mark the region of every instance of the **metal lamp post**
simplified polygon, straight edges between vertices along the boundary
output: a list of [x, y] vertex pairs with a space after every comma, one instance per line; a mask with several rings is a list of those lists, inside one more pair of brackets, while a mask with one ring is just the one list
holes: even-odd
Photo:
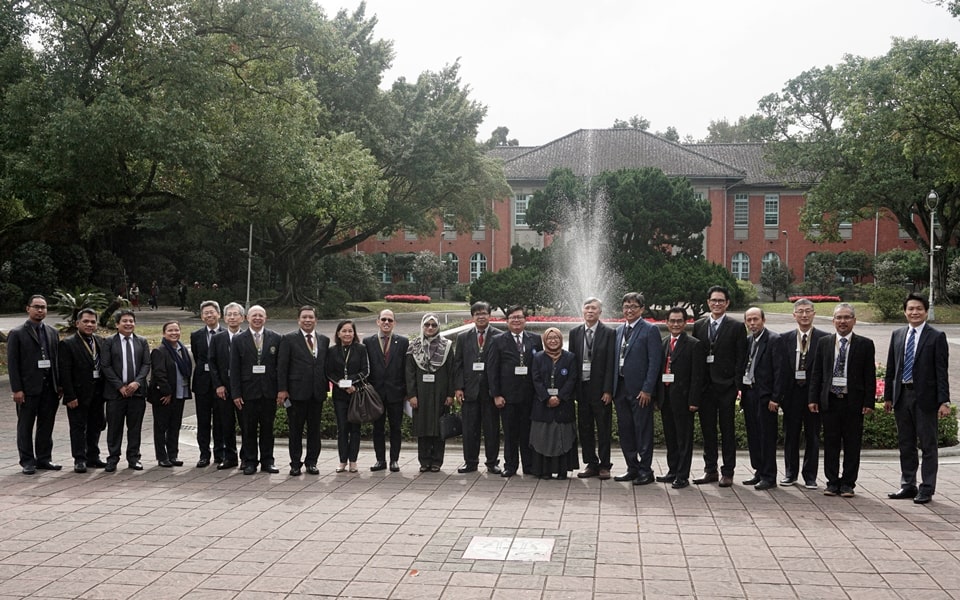
[[935, 320], [934, 307], [934, 254], [936, 250], [935, 241], [935, 211], [939, 202], [939, 196], [935, 190], [931, 189], [926, 198], [926, 206], [930, 212], [929, 249], [930, 270], [929, 293], [929, 303], [928, 320], [932, 321]]
[[787, 270], [789, 271], [789, 239], [787, 230], [782, 230], [781, 232], [785, 239], [785, 265]]

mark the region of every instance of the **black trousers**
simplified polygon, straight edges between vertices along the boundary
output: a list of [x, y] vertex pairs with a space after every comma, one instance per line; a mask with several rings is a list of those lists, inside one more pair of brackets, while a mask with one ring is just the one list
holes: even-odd
[[197, 431], [196, 436], [201, 459], [211, 460], [211, 441], [213, 453], [213, 461], [217, 463], [223, 462], [224, 456], [223, 439], [224, 429], [220, 422], [222, 417], [221, 412], [217, 410], [217, 404], [220, 400], [213, 391], [209, 392], [197, 392], [195, 400], [197, 423]]
[[71, 445], [71, 454], [75, 461], [93, 462], [100, 459], [99, 443], [101, 432], [106, 428], [104, 401], [101, 395], [83, 403], [79, 403], [76, 408], [67, 408]]
[[531, 406], [530, 401], [523, 401], [512, 403], [507, 403], [500, 411], [504, 436], [504, 469], [516, 472], [522, 464], [524, 474], [532, 472], [532, 456], [529, 442], [531, 419], [530, 420]]
[[257, 451], [259, 447], [259, 462], [262, 467], [274, 465], [274, 435], [273, 428], [277, 406], [275, 398], [250, 398], [244, 397], [242, 412], [243, 428], [242, 433], [244, 454], [244, 464], [256, 466], [258, 459]]
[[[286, 409], [289, 428], [289, 451], [291, 467], [298, 468], [303, 464], [316, 467], [321, 449], [321, 421], [323, 406], [323, 399], [312, 398], [305, 400], [291, 400], [291, 406]], [[304, 428], [306, 432], [306, 457], [303, 459], [303, 448]]]
[[373, 424], [373, 442], [376, 460], [380, 462], [386, 462], [386, 425], [389, 421], [390, 435], [390, 461], [399, 461], [402, 437], [403, 402], [394, 402], [392, 403], [384, 403], [384, 413]]
[[608, 470], [612, 469], [611, 455], [612, 419], [613, 403], [604, 404], [600, 398], [585, 399], [581, 398], [577, 403], [578, 433], [581, 446], [583, 461], [586, 467], [598, 470]]
[[349, 406], [349, 400], [338, 400], [334, 399], [335, 416], [336, 416], [338, 435], [338, 450], [340, 463], [356, 462], [359, 454], [360, 436], [360, 424], [350, 423], [347, 417]]
[[107, 439], [108, 455], [108, 462], [115, 464], [119, 462], [121, 454], [124, 427], [126, 424], [127, 434], [127, 443], [126, 456], [129, 463], [138, 462], [141, 457], [140, 451], [143, 419], [145, 414], [146, 403], [143, 396], [131, 396], [133, 397], [106, 400]]
[[152, 404], [154, 442], [157, 461], [173, 461], [178, 459], [179, 451], [179, 433], [181, 428], [185, 399], [171, 399], [170, 403], [166, 405], [158, 402]]
[[[862, 443], [863, 420], [862, 405], [847, 398], [838, 398], [831, 393], [829, 400], [829, 409], [822, 412], [824, 465], [823, 469], [828, 487], [840, 488], [846, 486], [854, 488], [858, 476]], [[840, 455], [842, 449], [843, 455], [843, 469], [840, 473]]]
[[421, 436], [417, 438], [418, 440], [418, 459], [421, 467], [429, 467], [433, 466], [438, 467], [442, 466], [445, 450], [445, 440], [438, 436]]
[[652, 475], [653, 437], [654, 428], [653, 423], [654, 419], [653, 402], [643, 407], [635, 397], [628, 397], [625, 390], [625, 386], [621, 379], [620, 388], [614, 397], [614, 402], [617, 412], [619, 441], [628, 472], [643, 476]]
[[[802, 478], [803, 482], [815, 482], [818, 476], [820, 451], [820, 414], [811, 412], [808, 408], [808, 386], [792, 383], [784, 396], [783, 410], [785, 477], [792, 479]], [[801, 436], [804, 449], [802, 467], [800, 462]]]
[[[919, 492], [931, 495], [935, 494], [938, 469], [938, 416], [936, 411], [926, 411], [921, 409], [917, 401], [915, 390], [909, 390], [904, 388], [896, 404], [894, 414], [897, 426], [899, 454], [901, 469], [901, 487], [916, 487], [918, 466], [920, 470], [921, 480], [919, 487]], [[919, 461], [917, 447], [919, 443], [922, 460], [922, 467]]]
[[743, 413], [744, 423], [751, 469], [756, 473], [760, 470], [761, 460], [760, 426], [758, 418], [756, 395], [749, 389], [744, 389], [741, 395], [740, 402], [740, 408]]
[[500, 436], [500, 413], [489, 396], [484, 396], [479, 399], [464, 399], [461, 408], [461, 417], [463, 425], [463, 450], [464, 462], [466, 466], [476, 467], [479, 463], [479, 457], [482, 438], [485, 458], [485, 464], [488, 468], [499, 466]]
[[737, 443], [735, 429], [735, 419], [737, 388], [733, 385], [726, 387], [711, 383], [702, 398], [700, 408], [698, 412], [703, 440], [704, 473], [718, 473], [718, 447], [722, 442], [722, 466], [719, 472], [725, 476], [733, 476], [736, 465]]
[[222, 462], [237, 462], [239, 457], [244, 457], [242, 445], [239, 454], [237, 448], [237, 430], [238, 426], [242, 428], [242, 411], [236, 408], [228, 392], [227, 399], [221, 399], [217, 397], [215, 406], [217, 411], [220, 415], [219, 421], [221, 430], [221, 448]]
[[59, 398], [51, 383], [45, 382], [42, 392], [37, 395], [26, 395], [23, 403], [17, 405], [17, 444], [19, 455], [19, 462], [22, 467], [35, 467], [38, 462], [50, 462], [52, 457], [53, 437], [56, 413], [59, 408]]
[[662, 403], [661, 413], [667, 454], [668, 473], [675, 474], [678, 480], [689, 480], [693, 453], [694, 415], [690, 410], [685, 398], [675, 401], [670, 396], [670, 386], [665, 386], [665, 396]]
[[[756, 431], [758, 459], [756, 467], [756, 475], [761, 479], [769, 483], [776, 483], [777, 471], [777, 448], [779, 428], [778, 412], [769, 411], [769, 398], [758, 398], [753, 390], [744, 391], [744, 397], [751, 397], [750, 402], [753, 406]], [[748, 408], [744, 408], [745, 415]]]

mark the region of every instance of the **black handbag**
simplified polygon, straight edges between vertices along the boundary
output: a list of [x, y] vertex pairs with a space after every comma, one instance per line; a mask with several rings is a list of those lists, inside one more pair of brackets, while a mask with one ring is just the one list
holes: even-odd
[[448, 412], [442, 415], [439, 421], [440, 437], [445, 440], [456, 437], [461, 436], [463, 431], [462, 420], [460, 414]]
[[347, 417], [349, 422], [357, 424], [376, 421], [384, 412], [384, 406], [381, 399], [372, 385], [365, 381], [361, 381], [356, 385], [356, 389], [351, 396], [349, 404]]

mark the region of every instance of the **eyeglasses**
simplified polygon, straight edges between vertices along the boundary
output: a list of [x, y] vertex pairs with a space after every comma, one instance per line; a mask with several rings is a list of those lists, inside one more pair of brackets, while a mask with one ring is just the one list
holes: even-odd
[[621, 306], [623, 310], [637, 310], [643, 307], [637, 304], [625, 304]]
[[525, 316], [511, 316], [507, 318], [510, 321], [521, 321], [525, 320]]
[[36, 310], [47, 310], [48, 307], [45, 305], [30, 305], [29, 307]]
[[832, 318], [835, 320], [842, 321], [853, 320], [855, 317], [851, 315], [836, 315]]
[[709, 303], [714, 304], [722, 304], [727, 302], [727, 299], [723, 298], [712, 298], [708, 300]]
[[379, 318], [380, 322], [394, 322], [394, 319], [392, 318]]
[[682, 319], [668, 319], [668, 324], [685, 324], [686, 321]]
[[424, 324], [424, 328], [437, 328], [438, 326], [438, 324], [431, 322], [429, 322]]
[[794, 314], [799, 315], [810, 315], [815, 313], [816, 312], [812, 309], [806, 309], [804, 310], [796, 310], [795, 309]]

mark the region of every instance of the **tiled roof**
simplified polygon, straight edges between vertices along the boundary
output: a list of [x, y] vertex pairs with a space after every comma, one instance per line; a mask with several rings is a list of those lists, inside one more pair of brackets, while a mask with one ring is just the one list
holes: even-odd
[[497, 158], [503, 161], [507, 161], [536, 148], [536, 146], [496, 146], [487, 151], [487, 155], [494, 158]]
[[807, 188], [818, 179], [812, 174], [799, 171], [788, 174], [777, 173], [773, 164], [765, 158], [765, 143], [697, 143], [695, 144], [684, 144], [685, 147], [724, 163], [733, 165], [746, 171], [746, 177], [742, 184], [747, 185], [769, 185], [784, 186], [799, 185]]
[[660, 169], [669, 176], [683, 176], [693, 178], [715, 178], [741, 180], [746, 176], [746, 170], [649, 133], [635, 129], [626, 128], [622, 129], [582, 129], [505, 161], [504, 169], [507, 180], [546, 180], [554, 168], [569, 167], [576, 175], [592, 177], [602, 172], [628, 168], [654, 167]]

